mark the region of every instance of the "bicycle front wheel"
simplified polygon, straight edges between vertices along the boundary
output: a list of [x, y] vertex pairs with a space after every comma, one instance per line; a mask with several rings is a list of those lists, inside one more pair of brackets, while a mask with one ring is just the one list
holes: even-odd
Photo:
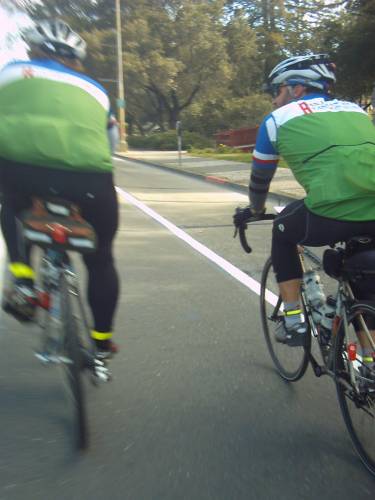
[[84, 361], [80, 344], [76, 322], [73, 313], [69, 288], [66, 278], [62, 273], [60, 282], [61, 306], [61, 317], [63, 328], [63, 351], [65, 359], [63, 365], [67, 376], [74, 407], [75, 429], [75, 441], [78, 449], [85, 449], [88, 445], [88, 428], [84, 389], [82, 377], [82, 373], [84, 368]]
[[[375, 304], [357, 303], [350, 309], [347, 327], [342, 320], [335, 340], [334, 365], [337, 393], [341, 411], [348, 431], [355, 449], [363, 463], [370, 472], [375, 475], [375, 391], [364, 384], [362, 367], [363, 367], [359, 344], [357, 339], [356, 330], [366, 328], [373, 331], [375, 327]], [[349, 359], [348, 348], [357, 345], [357, 353], [354, 360]]]
[[274, 334], [278, 322], [282, 320], [282, 302], [273, 270], [271, 259], [270, 257], [266, 263], [263, 270], [261, 283], [260, 306], [263, 330], [269, 352], [276, 368], [281, 377], [288, 381], [297, 381], [303, 376], [307, 368], [309, 359], [308, 354], [308, 348], [298, 347], [291, 347], [276, 341]]

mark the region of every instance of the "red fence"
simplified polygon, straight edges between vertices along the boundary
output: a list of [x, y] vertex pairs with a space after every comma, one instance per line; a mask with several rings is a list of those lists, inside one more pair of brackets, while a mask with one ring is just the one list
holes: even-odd
[[217, 133], [214, 136], [216, 141], [216, 145], [223, 144], [229, 147], [237, 148], [246, 151], [251, 151], [255, 145], [256, 135], [259, 127], [252, 128], [244, 128], [232, 130], [229, 130]]

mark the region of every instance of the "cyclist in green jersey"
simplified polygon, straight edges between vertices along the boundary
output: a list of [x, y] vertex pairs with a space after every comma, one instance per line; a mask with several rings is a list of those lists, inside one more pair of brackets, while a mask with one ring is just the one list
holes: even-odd
[[65, 23], [59, 20], [44, 20], [37, 23], [23, 34], [30, 48], [30, 60], [13, 62], [4, 67], [0, 73], [0, 108], [2, 112], [0, 123], [0, 181], [2, 193], [1, 226], [7, 246], [10, 262], [9, 268], [13, 277], [12, 286], [4, 292], [4, 308], [23, 320], [32, 320], [36, 298], [33, 284], [34, 272], [30, 264], [29, 257], [20, 244], [16, 219], [17, 214], [30, 206], [32, 196], [53, 196], [65, 198], [79, 206], [83, 216], [95, 229], [99, 245], [95, 253], [84, 255], [84, 261], [88, 271], [88, 300], [93, 316], [92, 336], [102, 357], [109, 357], [115, 349], [112, 340], [113, 319], [119, 291], [119, 282], [112, 254], [112, 245], [118, 224], [118, 204], [113, 182], [113, 169], [111, 151], [116, 135], [116, 124], [110, 113], [109, 99], [105, 90], [100, 84], [83, 74], [81, 60], [85, 57], [86, 47], [84, 40]]
[[[270, 183], [275, 171], [280, 155], [285, 159], [296, 179], [306, 191], [306, 199], [293, 202], [287, 206], [275, 220], [273, 227], [272, 250], [272, 262], [284, 304], [285, 317], [276, 330], [276, 340], [292, 346], [304, 346], [307, 328], [300, 303], [300, 287], [302, 271], [297, 251], [297, 245], [323, 246], [346, 240], [353, 236], [364, 234], [375, 236], [375, 128], [366, 113], [354, 103], [333, 98], [330, 93], [335, 80], [335, 66], [325, 54], [290, 57], [276, 66], [268, 76], [267, 87], [273, 97], [274, 111], [264, 119], [259, 129], [255, 147], [249, 189], [250, 206], [233, 217], [237, 225], [251, 216], [263, 212]], [[371, 346], [363, 342], [363, 360], [369, 363], [374, 363]]]

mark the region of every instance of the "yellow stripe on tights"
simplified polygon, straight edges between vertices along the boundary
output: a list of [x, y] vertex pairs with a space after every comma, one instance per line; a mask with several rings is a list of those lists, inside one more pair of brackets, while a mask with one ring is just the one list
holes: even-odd
[[91, 337], [95, 340], [108, 340], [112, 338], [112, 332], [100, 332], [93, 330], [91, 332]]
[[34, 279], [35, 275], [35, 273], [33, 269], [29, 266], [23, 263], [18, 262], [14, 262], [9, 264], [9, 269], [12, 274], [15, 278]]

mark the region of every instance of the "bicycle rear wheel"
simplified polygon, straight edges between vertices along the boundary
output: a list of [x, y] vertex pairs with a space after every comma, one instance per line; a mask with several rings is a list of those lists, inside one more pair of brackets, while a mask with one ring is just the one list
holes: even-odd
[[297, 381], [303, 376], [307, 368], [309, 359], [308, 355], [310, 342], [310, 336], [309, 334], [309, 344], [306, 348], [300, 347], [292, 347], [277, 342], [273, 335], [278, 322], [282, 320], [282, 312], [281, 308], [282, 302], [279, 295], [278, 286], [273, 271], [271, 259], [270, 257], [265, 264], [262, 275], [261, 286], [260, 303], [261, 315], [263, 330], [269, 352], [276, 368], [281, 377], [288, 381]]
[[87, 448], [88, 444], [88, 427], [84, 388], [82, 377], [82, 373], [85, 366], [79, 339], [76, 321], [73, 312], [68, 284], [66, 278], [62, 272], [60, 284], [61, 308], [61, 318], [63, 329], [63, 340], [62, 349], [67, 361], [63, 363], [67, 377], [74, 407], [75, 429], [75, 438], [76, 446], [81, 450]]
[[[341, 411], [348, 431], [355, 449], [366, 468], [375, 476], [375, 393], [362, 388], [360, 392], [355, 389], [362, 380], [360, 370], [362, 365], [358, 342], [354, 327], [361, 316], [369, 329], [375, 325], [375, 304], [357, 303], [350, 309], [347, 330], [347, 338], [345, 334], [345, 326], [342, 320], [335, 340], [334, 365], [337, 393]], [[349, 361], [348, 345], [352, 343], [356, 343], [359, 351], [354, 361]], [[351, 367], [354, 379], [354, 384], [350, 376]]]

